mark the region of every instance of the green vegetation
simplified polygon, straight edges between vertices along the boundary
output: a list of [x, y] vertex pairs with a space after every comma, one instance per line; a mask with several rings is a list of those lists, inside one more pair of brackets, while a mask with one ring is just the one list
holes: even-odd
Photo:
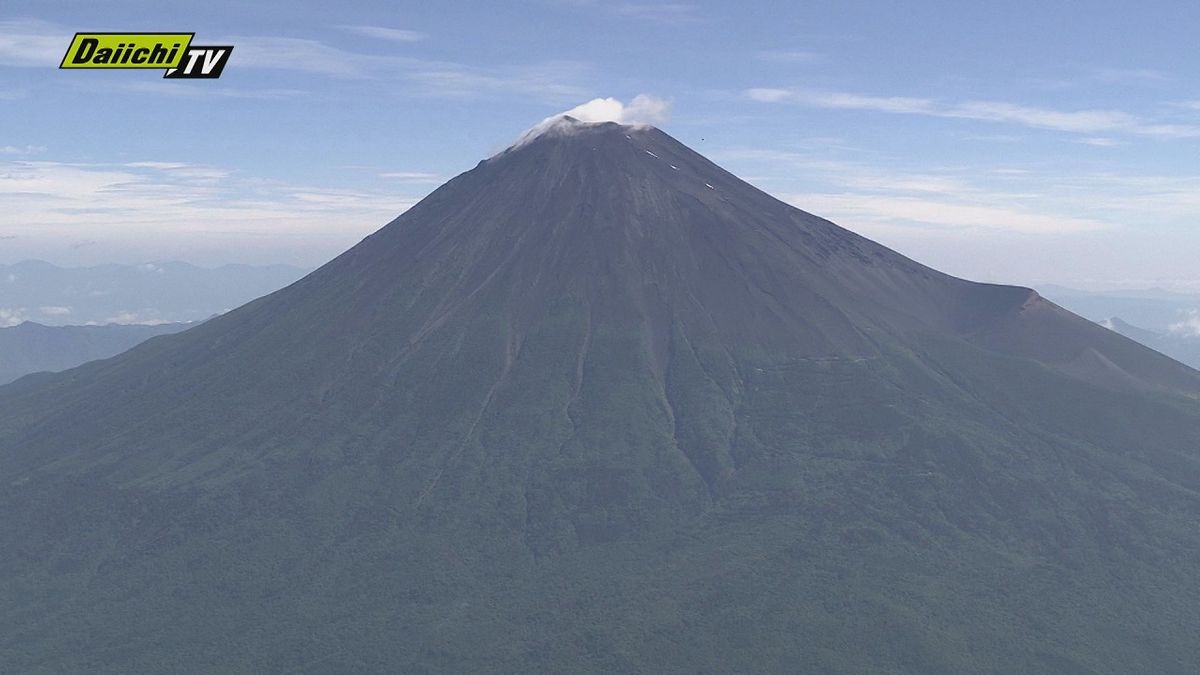
[[[1028, 290], [972, 284], [943, 276], [758, 193], [657, 131], [610, 127], [586, 136], [539, 140], [451, 181], [397, 221], [301, 282], [179, 335], [150, 341], [117, 358], [0, 387], [0, 671], [18, 672], [575, 672], [1186, 673], [1200, 662], [1200, 375], [1044, 303]], [[643, 144], [678, 171], [649, 162]]]

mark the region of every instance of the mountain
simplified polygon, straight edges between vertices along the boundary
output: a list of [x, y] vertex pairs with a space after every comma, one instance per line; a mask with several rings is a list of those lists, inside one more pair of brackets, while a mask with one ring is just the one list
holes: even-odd
[[1085, 291], [1060, 287], [1047, 287], [1047, 296], [1064, 307], [1173, 358], [1193, 368], [1200, 369], [1200, 295], [1167, 291], [1159, 289], [1105, 291], [1101, 292]]
[[1136, 341], [1191, 367], [1200, 370], [1200, 335], [1193, 335], [1176, 330], [1160, 333], [1135, 326], [1118, 317], [1114, 317], [1100, 322], [1103, 326]]
[[1160, 337], [1158, 333], [1135, 326], [1117, 317], [1114, 317], [1100, 322], [1099, 323], [1103, 326], [1140, 343], [1153, 348], [1149, 343], [1154, 341]]
[[[1075, 313], [1099, 323], [1114, 317], [1119, 317], [1133, 325], [1161, 334], [1173, 333], [1185, 337], [1192, 335], [1200, 337], [1200, 295], [1167, 291], [1159, 289], [1092, 291], [1086, 291], [1056, 286], [1049, 286], [1042, 289], [1046, 297]], [[1190, 331], [1180, 330], [1187, 327], [1189, 321], [1195, 321], [1195, 328]]]
[[381, 230], [294, 284], [179, 334], [150, 340], [118, 357], [0, 386], [0, 671], [57, 672], [1189, 672], [1200, 655], [1200, 373], [1061, 308], [1029, 289], [965, 281], [937, 272], [753, 188], [655, 128], [556, 119], [441, 187]]
[[178, 332], [188, 328], [188, 324], [71, 326], [52, 327], [30, 322], [25, 322], [14, 327], [0, 328], [0, 384], [8, 383], [24, 375], [36, 372], [65, 370], [89, 361], [114, 356], [151, 337]]
[[290, 283], [304, 275], [305, 270], [285, 265], [254, 266], [228, 265], [210, 269], [179, 262], [148, 263], [139, 265], [107, 265], [73, 268], [59, 267], [43, 261], [28, 260], [10, 265], [0, 265], [0, 326], [12, 326], [27, 320], [49, 325], [160, 323], [198, 321], [238, 306]]

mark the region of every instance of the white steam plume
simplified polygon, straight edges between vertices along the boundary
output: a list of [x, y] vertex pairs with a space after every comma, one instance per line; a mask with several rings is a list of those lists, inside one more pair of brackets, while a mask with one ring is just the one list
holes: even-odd
[[647, 94], [638, 94], [628, 104], [611, 97], [594, 99], [547, 119], [554, 119], [564, 114], [583, 122], [616, 122], [622, 124], [662, 124], [670, 118], [671, 101]]
[[[522, 133], [508, 149], [518, 148], [545, 134], [566, 134], [571, 133], [583, 125], [609, 122], [637, 126], [663, 123], [669, 119], [671, 104], [669, 100], [646, 94], [638, 94], [627, 104], [615, 98], [596, 98], [568, 110], [549, 117]], [[567, 121], [565, 117], [574, 118], [575, 122]]]

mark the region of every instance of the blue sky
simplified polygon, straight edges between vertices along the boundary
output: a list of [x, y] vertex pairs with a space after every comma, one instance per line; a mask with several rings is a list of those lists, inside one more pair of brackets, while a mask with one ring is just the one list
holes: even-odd
[[[1200, 3], [1025, 2], [781, 3], [636, 2], [418, 3], [295, 2], [286, 6], [219, 0], [168, 7], [162, 3], [5, 1], [0, 17], [0, 263], [37, 256], [63, 265], [177, 259], [208, 265], [232, 262], [319, 264], [374, 230], [439, 184], [502, 147], [542, 118], [604, 96], [629, 104], [642, 94], [636, 113], [768, 192], [951, 273], [976, 279], [1031, 284], [1054, 282], [1085, 287], [1153, 286], [1200, 289], [1200, 57], [1195, 36]], [[74, 31], [195, 31], [197, 44], [234, 44], [235, 52], [219, 81], [165, 81], [154, 71], [59, 71], [57, 65]]]

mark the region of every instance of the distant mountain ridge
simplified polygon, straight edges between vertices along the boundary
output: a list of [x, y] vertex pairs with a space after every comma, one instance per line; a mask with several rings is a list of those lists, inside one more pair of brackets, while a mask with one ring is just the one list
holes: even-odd
[[1192, 335], [1177, 331], [1159, 332], [1152, 331], [1130, 324], [1117, 316], [1100, 322], [1103, 326], [1132, 339], [1195, 369], [1200, 370], [1200, 335]]
[[61, 267], [42, 261], [29, 260], [0, 266], [0, 326], [12, 326], [27, 320], [49, 325], [73, 325], [120, 323], [181, 322], [202, 320], [282, 287], [303, 276], [305, 269], [283, 265], [254, 266], [244, 265], [227, 265], [215, 268], [204, 268], [181, 262], [148, 263], [137, 265], [112, 264], [87, 267]]
[[1058, 286], [1048, 286], [1043, 290], [1049, 298], [1066, 308], [1153, 349], [1196, 369], [1200, 369], [1200, 294], [1168, 291], [1160, 289], [1146, 289], [1087, 291]]
[[69, 369], [90, 361], [112, 357], [154, 336], [170, 334], [187, 329], [194, 324], [120, 325], [114, 324], [98, 326], [47, 326], [32, 322], [25, 322], [13, 327], [0, 327], [0, 386], [25, 375], [37, 372], [55, 372]]
[[[1075, 313], [1099, 323], [1117, 316], [1131, 325], [1162, 334], [1174, 332], [1185, 337], [1190, 333], [1179, 331], [1181, 322], [1200, 315], [1200, 294], [1168, 291], [1157, 289], [1144, 289], [1093, 291], [1086, 291], [1058, 286], [1048, 286], [1042, 289], [1047, 297]], [[1194, 332], [1200, 338], [1200, 326]]]

